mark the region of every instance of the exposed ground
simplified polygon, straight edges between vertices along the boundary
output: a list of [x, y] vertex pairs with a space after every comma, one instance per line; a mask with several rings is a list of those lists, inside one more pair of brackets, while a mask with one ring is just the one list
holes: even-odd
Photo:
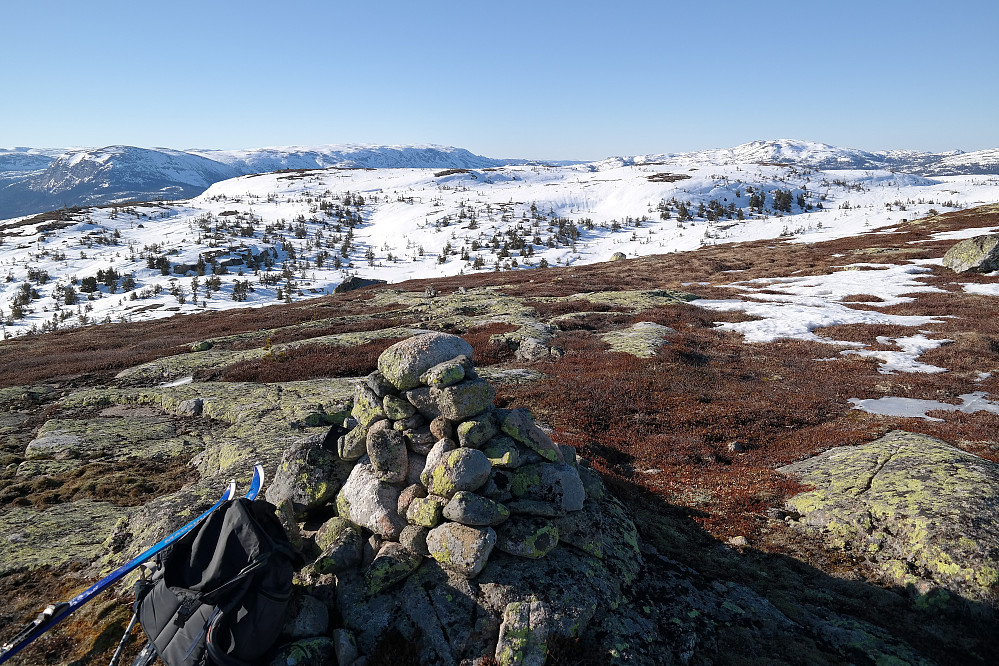
[[[969, 293], [959, 284], [997, 282], [994, 276], [957, 275], [932, 263], [919, 280], [942, 291], [913, 293], [911, 302], [882, 306], [862, 282], [842, 301], [853, 309], [935, 318], [922, 325], [854, 324], [814, 329], [819, 338], [865, 343], [871, 351], [896, 349], [887, 339], [917, 334], [953, 340], [918, 357], [947, 372], [885, 372], [877, 358], [837, 353], [848, 347], [798, 339], [747, 344], [742, 334], [716, 326], [753, 320], [746, 313], [707, 310], [690, 299], [746, 299], [746, 291], [730, 284], [737, 280], [829, 274], [857, 261], [886, 266], [940, 258], [955, 240], [935, 240], [932, 234], [999, 225], [999, 212], [993, 207], [938, 216], [882, 232], [808, 245], [770, 241], [706, 247], [698, 251], [569, 268], [487, 273], [390, 285], [294, 304], [55, 332], [1, 343], [0, 414], [0, 513], [92, 498], [127, 507], [144, 504], [192, 480], [189, 451], [153, 460], [102, 455], [80, 461], [83, 466], [15, 477], [27, 446], [52, 419], [99, 419], [102, 410], [66, 397], [82, 389], [136, 391], [190, 377], [200, 386], [237, 382], [266, 383], [363, 376], [374, 369], [379, 352], [417, 327], [461, 334], [474, 345], [476, 365], [498, 378], [498, 405], [529, 405], [558, 441], [578, 447], [632, 511], [643, 538], [665, 555], [710, 577], [749, 586], [796, 622], [795, 608], [823, 609], [869, 623], [936, 663], [986, 663], [998, 657], [993, 598], [935, 610], [920, 593], [879, 577], [859, 553], [829, 548], [816, 533], [791, 528], [784, 519], [784, 501], [804, 488], [775, 469], [831, 448], [869, 442], [897, 428], [927, 434], [999, 463], [999, 413], [930, 411], [939, 420], [871, 414], [849, 402], [890, 396], [955, 403], [973, 391], [999, 396], [999, 324], [994, 296]], [[57, 600], [84, 583], [89, 571], [69, 567], [33, 575], [16, 569], [0, 577], [0, 593], [8, 602], [0, 613], [0, 638], [6, 639], [43, 599]], [[718, 633], [717, 662], [757, 664], [764, 653], [772, 663], [868, 663], [870, 651], [860, 642], [853, 653], [843, 653], [832, 638], [805, 645], [743, 645], [739, 630]], [[25, 657], [24, 663], [58, 663], [109, 651], [88, 627], [101, 626], [100, 613], [125, 614], [101, 606], [57, 631]], [[664, 345], [645, 357], [613, 351], [602, 335], [626, 330], [639, 321], [669, 326]], [[208, 441], [224, 426], [215, 420], [170, 418], [177, 435]], [[565, 354], [533, 361], [519, 359], [513, 351], [523, 337], [539, 337]], [[211, 339], [210, 351], [190, 352], [192, 343]], [[585, 663], [568, 648], [565, 663]], [[725, 545], [733, 537], [745, 537], [747, 545]], [[440, 296], [423, 295], [431, 284]]]

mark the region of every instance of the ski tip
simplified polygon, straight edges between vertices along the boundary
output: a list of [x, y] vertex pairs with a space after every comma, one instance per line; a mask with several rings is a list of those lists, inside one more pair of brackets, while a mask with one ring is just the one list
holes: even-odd
[[250, 488], [245, 497], [251, 501], [255, 499], [261, 490], [265, 479], [264, 470], [261, 464], [257, 463], [254, 467], [253, 477]]
[[235, 479], [230, 479], [229, 484], [225, 492], [222, 497], [222, 501], [230, 499], [235, 495], [236, 491], [236, 483]]

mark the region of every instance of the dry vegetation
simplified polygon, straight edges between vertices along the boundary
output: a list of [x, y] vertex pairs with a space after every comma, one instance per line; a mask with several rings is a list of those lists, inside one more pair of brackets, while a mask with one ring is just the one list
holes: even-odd
[[[966, 655], [949, 653], [924, 632], [904, 596], [845, 584], [856, 577], [857, 560], [818, 547], [779, 520], [782, 501], [802, 488], [774, 469], [829, 448], [867, 442], [899, 427], [939, 437], [978, 455], [999, 462], [999, 415], [983, 412], [938, 414], [945, 422], [876, 416], [855, 409], [848, 399], [896, 396], [958, 402], [957, 396], [977, 390], [999, 396], [999, 377], [980, 378], [978, 371], [999, 371], [999, 326], [994, 299], [963, 293], [948, 270], [937, 267], [923, 281], [945, 291], [913, 294], [914, 302], [885, 307], [881, 298], [862, 292], [845, 299], [854, 308], [939, 317], [941, 322], [918, 328], [955, 341], [925, 354], [920, 360], [949, 369], [941, 374], [882, 374], [877, 360], [837, 355], [841, 347], [799, 340], [747, 345], [740, 335], [716, 329], [716, 321], [745, 321], [745, 314], [710, 312], [688, 303], [634, 313], [580, 299], [569, 304], [538, 299], [617, 290], [678, 289], [709, 298], [738, 298], [746, 293], [724, 285], [756, 278], [826, 274], [850, 262], [889, 263], [941, 256], [955, 241], [929, 241], [932, 232], [999, 224], [997, 213], [956, 212], [884, 232], [810, 245], [768, 241], [705, 248], [696, 253], [675, 254], [569, 268], [479, 273], [429, 281], [409, 281], [391, 287], [420, 293], [430, 283], [441, 293], [498, 285], [503, 294], [523, 298], [544, 320], [574, 312], [582, 316], [561, 321], [553, 343], [566, 351], [560, 360], [532, 363], [516, 360], [510, 347], [492, 342], [491, 337], [517, 328], [502, 322], [457, 331], [473, 345], [479, 366], [530, 367], [545, 374], [537, 383], [501, 385], [497, 405], [529, 406], [559, 441], [577, 446], [632, 509], [645, 538], [666, 553], [705, 572], [732, 560], [705, 558], [701, 550], [735, 535], [748, 536], [752, 548], [729, 577], [791, 595], [812, 584], [835, 592], [836, 600], [816, 599], [877, 623], [901, 623], [900, 636], [943, 663], [965, 661]], [[273, 344], [326, 335], [416, 324], [418, 320], [396, 307], [368, 308], [375, 287], [298, 304], [59, 332], [2, 343], [0, 353], [5, 370], [0, 387], [45, 382], [70, 387], [105, 382], [122, 369], [163, 356], [187, 352], [192, 341], [316, 321], [316, 327], [268, 333]], [[201, 381], [279, 381], [363, 375], [373, 370], [378, 354], [395, 340], [385, 339], [344, 350], [316, 344], [198, 375]], [[668, 344], [649, 360], [610, 351], [598, 335], [642, 320], [673, 327]], [[895, 349], [876, 340], [916, 334], [916, 328], [880, 325], [833, 326], [815, 332], [831, 340], [860, 342], [875, 350]], [[0, 502], [45, 504], [50, 492], [77, 497], [71, 477], [64, 489], [8, 486]], [[410, 648], [389, 638], [370, 663], [411, 663]], [[555, 646], [559, 664], [591, 664], [574, 644]], [[232, 350], [264, 346], [260, 336], [231, 343]], [[119, 479], [122, 490], [110, 500], [128, 503], [129, 482]], [[995, 282], [995, 278], [961, 275], [960, 282]], [[988, 641], [971, 628], [968, 641]]]

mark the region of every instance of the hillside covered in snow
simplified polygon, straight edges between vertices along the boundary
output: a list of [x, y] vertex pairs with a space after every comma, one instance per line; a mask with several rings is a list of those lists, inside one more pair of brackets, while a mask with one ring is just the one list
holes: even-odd
[[[811, 242], [854, 235], [929, 214], [999, 201], [999, 177], [986, 175], [926, 177], [879, 169], [820, 169], [761, 159], [761, 152], [721, 154], [604, 161], [586, 164], [453, 168], [310, 168], [236, 177], [210, 185], [202, 194], [184, 201], [83, 208], [0, 222], [0, 319], [6, 336], [90, 323], [143, 320], [178, 314], [288, 302], [329, 293], [352, 275], [391, 282], [496, 270], [515, 270], [606, 261], [616, 254], [630, 257], [693, 250], [718, 243], [764, 239]], [[826, 159], [823, 147], [812, 144], [813, 159]], [[195, 180], [197, 170], [176, 171]]]
[[[328, 145], [277, 147], [246, 150], [173, 149], [124, 146], [43, 150], [31, 148], [0, 149], [0, 219], [43, 212], [59, 208], [142, 201], [171, 201], [197, 196], [212, 184], [230, 178], [285, 169], [346, 168], [461, 168], [472, 169], [531, 164], [530, 160], [490, 158], [474, 154], [464, 149], [437, 145], [390, 146], [366, 145]], [[865, 151], [806, 141], [786, 139], [751, 142], [732, 148], [608, 158], [604, 165], [624, 165], [666, 163], [676, 166], [705, 168], [712, 165], [769, 164], [814, 169], [885, 170], [927, 177], [999, 174], [999, 149], [968, 152]], [[576, 162], [544, 161], [548, 166], [567, 166]]]

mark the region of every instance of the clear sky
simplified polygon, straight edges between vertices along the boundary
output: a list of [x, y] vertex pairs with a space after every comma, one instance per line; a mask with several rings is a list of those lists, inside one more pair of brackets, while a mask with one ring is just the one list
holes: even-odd
[[236, 1], [0, 0], [0, 146], [56, 147], [117, 145], [229, 148], [336, 143], [447, 144], [495, 157], [574, 159], [726, 147], [757, 139], [796, 138], [861, 149], [970, 150], [999, 147], [999, 3], [994, 0], [682, 1], [496, 0]]

